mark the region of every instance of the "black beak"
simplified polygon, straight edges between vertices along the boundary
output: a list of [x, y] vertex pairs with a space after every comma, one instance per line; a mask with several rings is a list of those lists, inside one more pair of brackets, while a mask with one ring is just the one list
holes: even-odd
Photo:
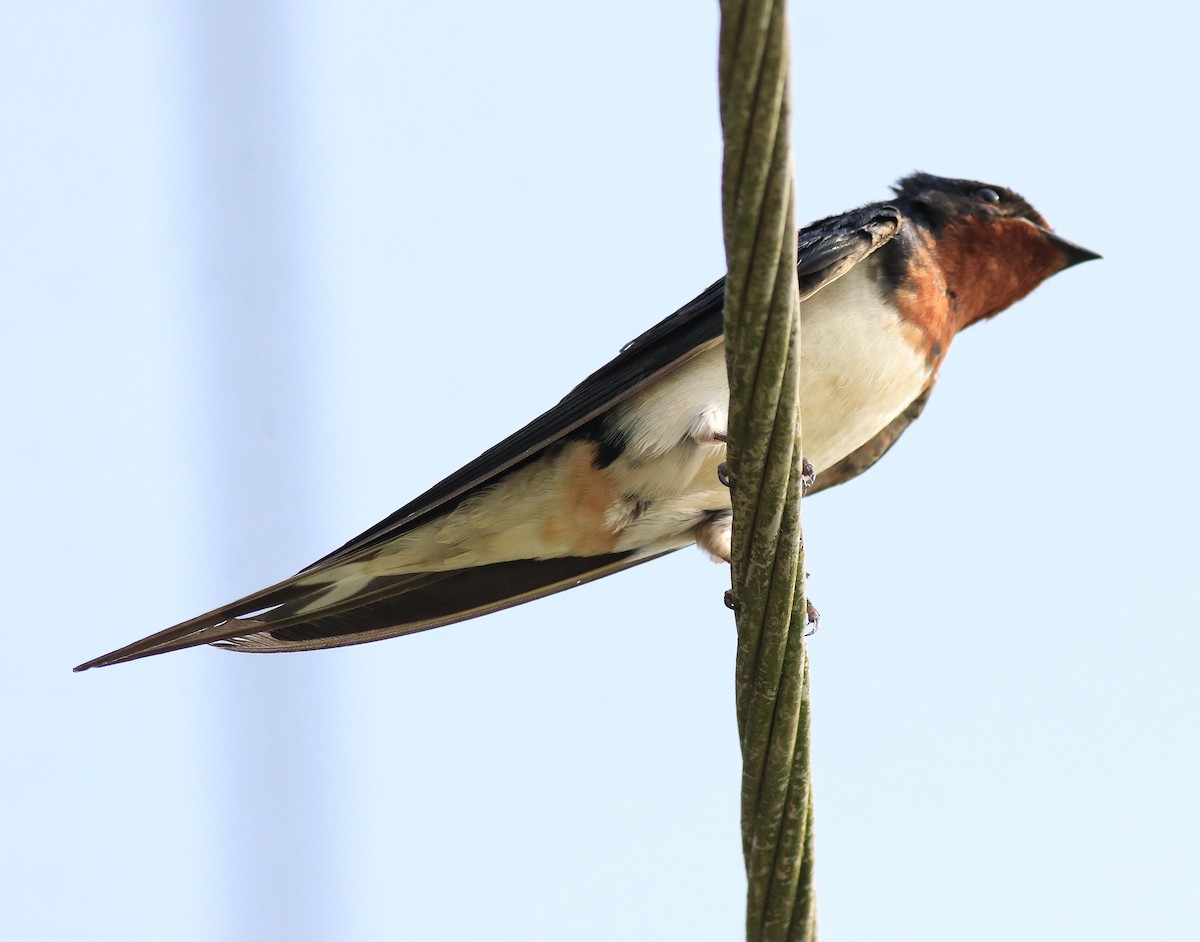
[[1061, 251], [1065, 259], [1063, 266], [1064, 269], [1083, 262], [1102, 258], [1101, 255], [1072, 242], [1047, 229], [1042, 229], [1047, 239]]

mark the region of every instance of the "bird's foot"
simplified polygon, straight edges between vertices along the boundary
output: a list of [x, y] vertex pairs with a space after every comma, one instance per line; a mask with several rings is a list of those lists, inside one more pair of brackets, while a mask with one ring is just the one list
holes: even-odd
[[807, 494], [815, 482], [816, 476], [814, 468], [810, 461], [806, 458], [802, 456], [801, 467], [801, 478], [802, 494]]
[[[716, 480], [718, 480], [727, 487], [731, 487], [730, 480], [730, 462], [722, 461], [716, 468]], [[711, 439], [714, 445], [726, 445], [730, 443], [730, 439], [725, 432], [713, 432]]]
[[819, 629], [820, 616], [819, 612], [810, 599], [806, 599], [806, 628], [805, 637], [811, 637]]
[[[811, 601], [806, 598], [805, 637], [810, 637], [818, 631], [820, 620], [820, 614]], [[732, 611], [737, 611], [737, 602], [733, 590], [725, 590], [723, 597], [724, 605]]]
[[727, 488], [731, 488], [731, 482], [728, 462], [721, 462], [717, 468], [717, 476], [720, 483]]

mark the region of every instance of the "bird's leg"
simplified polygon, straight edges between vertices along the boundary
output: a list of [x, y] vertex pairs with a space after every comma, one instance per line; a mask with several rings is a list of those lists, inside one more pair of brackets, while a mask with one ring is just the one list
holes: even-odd
[[731, 563], [732, 511], [727, 509], [707, 512], [706, 518], [693, 530], [695, 543], [716, 562]]
[[[727, 488], [731, 488], [731, 481], [729, 473], [729, 465], [727, 461], [722, 461], [717, 468], [717, 476], [720, 483]], [[714, 442], [726, 445], [728, 440], [726, 432], [714, 432], [712, 436]]]
[[[809, 599], [806, 598], [806, 612], [805, 637], [810, 637], [815, 634], [819, 627], [820, 617], [820, 613]], [[736, 611], [737, 603], [732, 589], [725, 591], [723, 598], [725, 606], [731, 610]]]
[[[723, 511], [712, 516], [696, 529], [696, 543], [716, 561], [731, 563], [731, 529], [732, 513]], [[728, 445], [727, 432], [708, 426], [701, 426], [694, 431], [693, 438], [699, 444], [711, 445], [715, 444]], [[801, 458], [801, 480], [802, 494], [807, 493], [814, 483], [816, 477], [814, 467], [806, 457]], [[806, 599], [806, 627], [812, 626], [807, 635], [814, 634], [819, 626], [820, 612]], [[728, 461], [722, 461], [717, 468], [718, 479], [724, 487], [731, 487]], [[733, 611], [737, 605], [732, 588], [724, 593], [724, 604]]]
[[[728, 442], [727, 431], [721, 427], [726, 417], [722, 414], [708, 412], [695, 418], [690, 429], [690, 436], [697, 444], [709, 446], [718, 445], [724, 447]], [[726, 487], [730, 487], [729, 471], [727, 462], [723, 461], [718, 465], [717, 473], [720, 483]]]
[[[801, 480], [802, 494], [807, 494], [815, 482], [816, 476], [813, 466], [807, 458], [802, 457], [801, 466]], [[726, 487], [731, 487], [731, 481], [728, 462], [724, 461], [718, 465], [717, 472], [718, 480]], [[714, 432], [707, 443], [714, 443], [727, 444], [727, 434], [720, 432]]]
[[[710, 511], [703, 522], [696, 526], [693, 532], [696, 544], [716, 562], [731, 563], [732, 510]], [[724, 593], [724, 604], [732, 610], [736, 607], [732, 589]]]

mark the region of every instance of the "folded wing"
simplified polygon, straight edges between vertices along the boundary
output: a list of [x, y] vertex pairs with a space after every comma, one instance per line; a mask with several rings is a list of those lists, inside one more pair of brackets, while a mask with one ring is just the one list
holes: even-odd
[[[508, 561], [457, 568], [441, 566], [434, 571], [379, 572], [370, 564], [389, 543], [439, 519], [517, 469], [538, 460], [566, 441], [587, 435], [589, 425], [652, 382], [723, 341], [723, 278], [664, 320], [625, 346], [617, 357], [595, 372], [551, 409], [379, 523], [287, 580], [80, 665], [77, 672], [210, 642], [241, 651], [305, 650], [359, 643], [424, 630], [515, 605], [599, 578], [662, 554], [661, 549]], [[878, 204], [816, 223], [799, 233], [798, 274], [802, 300], [820, 291], [892, 238], [902, 221], [896, 208]], [[837, 473], [837, 484], [862, 471], [879, 456], [856, 470], [850, 465]]]

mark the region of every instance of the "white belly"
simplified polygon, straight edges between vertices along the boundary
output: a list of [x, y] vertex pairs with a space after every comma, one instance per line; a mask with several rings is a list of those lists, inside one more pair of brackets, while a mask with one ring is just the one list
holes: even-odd
[[[688, 544], [729, 505], [729, 491], [718, 482], [717, 466], [725, 457], [725, 446], [713, 440], [713, 433], [726, 431], [728, 396], [723, 345], [718, 343], [616, 407], [617, 425], [628, 433], [625, 448], [609, 468], [593, 467], [594, 445], [579, 441], [521, 468], [462, 503], [459, 507], [393, 542], [380, 557], [352, 567], [370, 575], [462, 568], [507, 560], [632, 551], [645, 555]], [[819, 474], [874, 437], [919, 395], [931, 376], [925, 359], [906, 342], [899, 314], [882, 301], [863, 265], [803, 304], [801, 397], [804, 453]]]
[[[865, 267], [829, 285], [802, 306], [801, 353], [801, 395], [803, 450], [818, 475], [876, 436], [923, 391], [932, 373], [925, 359], [906, 339], [904, 325], [895, 309], [883, 301]], [[719, 344], [619, 406], [620, 424], [632, 430], [627, 450], [612, 467], [623, 479], [626, 493], [656, 498], [654, 505], [624, 529], [618, 548], [678, 545], [689, 540], [692, 531], [712, 510], [729, 507], [728, 491], [716, 482], [716, 466], [724, 457], [724, 446], [696, 444], [697, 433], [714, 428], [724, 432], [728, 401], [723, 345]]]
[[[825, 288], [802, 306], [801, 353], [801, 401], [804, 453], [819, 474], [874, 437], [921, 393], [931, 377], [927, 361], [907, 342], [898, 312], [882, 300], [870, 276], [856, 270]], [[633, 397], [619, 408], [622, 425], [633, 429], [628, 451], [644, 459], [673, 452], [681, 442], [707, 428], [725, 429], [728, 401], [723, 345], [717, 345]]]

